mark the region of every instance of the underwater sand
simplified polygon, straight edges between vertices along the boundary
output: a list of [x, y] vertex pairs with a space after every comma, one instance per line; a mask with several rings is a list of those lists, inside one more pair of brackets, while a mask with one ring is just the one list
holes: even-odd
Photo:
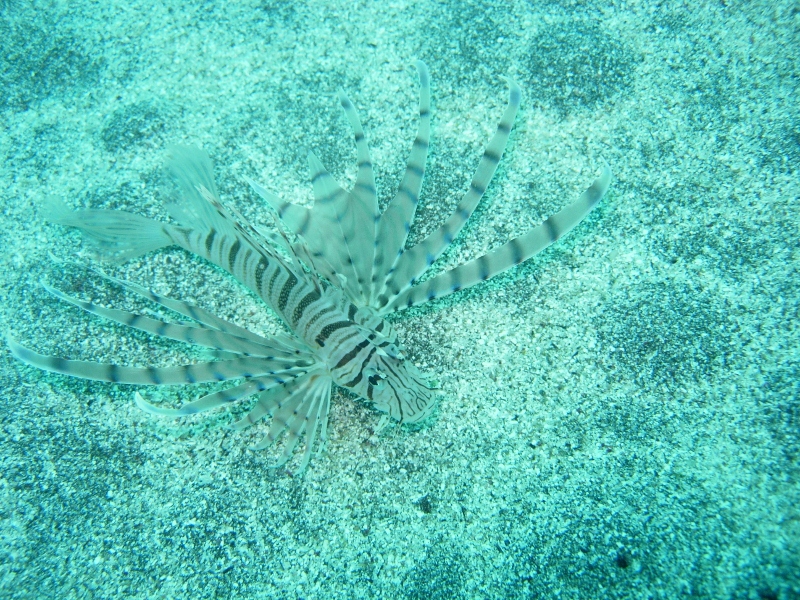
[[[177, 364], [194, 356], [189, 349], [105, 322], [49, 296], [39, 283], [43, 278], [82, 298], [133, 310], [146, 305], [65, 260], [93, 267], [202, 306], [263, 334], [281, 329], [268, 310], [223, 272], [175, 248], [119, 265], [102, 264], [81, 243], [79, 234], [46, 223], [37, 207], [51, 194], [75, 206], [123, 209], [163, 219], [158, 180], [168, 143], [205, 147], [215, 162], [221, 196], [261, 227], [271, 223], [265, 204], [243, 182], [250, 176], [289, 201], [311, 202], [305, 154], [312, 148], [340, 182], [355, 178], [355, 147], [335, 94], [342, 87], [358, 107], [372, 149], [382, 204], [394, 194], [416, 131], [416, 57], [427, 62], [432, 75], [433, 142], [414, 240], [440, 225], [463, 194], [507, 100], [506, 74], [523, 86], [523, 102], [507, 152], [480, 210], [440, 265], [454, 265], [524, 232], [578, 196], [608, 160], [615, 178], [600, 207], [567, 237], [525, 264], [485, 284], [392, 318], [413, 360], [442, 385], [437, 415], [422, 428], [393, 427], [375, 435], [378, 413], [336, 388], [326, 447], [301, 478], [269, 467], [276, 454], [249, 450], [263, 431], [233, 432], [229, 411], [172, 422], [142, 413], [132, 403], [135, 389], [46, 374], [0, 352], [0, 598], [661, 598], [800, 599], [800, 350], [798, 260], [800, 113], [798, 106], [800, 15], [796, 2], [546, 2], [235, 2], [190, 7], [185, 2], [32, 2], [0, 1], [0, 220], [0, 328], [41, 353], [134, 365]], [[199, 396], [197, 388], [139, 389], [146, 398], [180, 403]]]

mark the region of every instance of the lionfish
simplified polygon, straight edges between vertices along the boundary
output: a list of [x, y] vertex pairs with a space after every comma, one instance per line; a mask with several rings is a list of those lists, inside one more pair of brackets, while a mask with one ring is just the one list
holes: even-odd
[[275, 466], [286, 464], [302, 437], [305, 446], [298, 472], [305, 470], [315, 446], [323, 448], [333, 382], [372, 404], [384, 417], [403, 423], [419, 423], [431, 414], [438, 394], [405, 354], [386, 315], [465, 289], [527, 260], [567, 233], [593, 209], [609, 187], [611, 173], [608, 165], [580, 198], [533, 229], [482, 256], [423, 281], [418, 280], [446, 250], [473, 213], [492, 178], [506, 146], [521, 99], [520, 86], [508, 78], [509, 101], [464, 196], [445, 223], [410, 248], [405, 243], [417, 208], [428, 152], [430, 133], [430, 79], [425, 63], [416, 62], [420, 82], [418, 129], [400, 187], [383, 213], [379, 212], [372, 160], [356, 108], [341, 90], [338, 97], [354, 133], [357, 155], [357, 175], [351, 191], [340, 187], [313, 153], [308, 154], [315, 201], [311, 210], [282, 200], [249, 178], [250, 187], [270, 205], [278, 230], [268, 233], [249, 224], [240, 214], [220, 202], [208, 154], [194, 147], [171, 146], [166, 168], [177, 190], [165, 206], [176, 224], [157, 221], [123, 211], [88, 209], [70, 211], [57, 202], [49, 207], [50, 221], [79, 228], [111, 258], [125, 260], [174, 244], [221, 267], [256, 294], [282, 319], [286, 332], [265, 338], [196, 306], [152, 292], [137, 285], [113, 279], [114, 283], [184, 318], [173, 322], [102, 306], [76, 298], [45, 284], [51, 294], [88, 312], [145, 332], [214, 350], [214, 360], [178, 366], [141, 368], [44, 356], [8, 339], [10, 350], [19, 360], [45, 370], [103, 382], [151, 385], [185, 384], [237, 380], [234, 386], [207, 394], [174, 410], [149, 404], [136, 392], [136, 404], [151, 414], [179, 417], [203, 412], [257, 395], [255, 405], [232, 426], [238, 430], [271, 416], [269, 430], [255, 449], [267, 448], [282, 436], [285, 443]]

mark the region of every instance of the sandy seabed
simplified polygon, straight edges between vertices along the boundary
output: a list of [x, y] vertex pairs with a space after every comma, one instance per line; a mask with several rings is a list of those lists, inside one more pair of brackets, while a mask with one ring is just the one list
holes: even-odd
[[[229, 410], [172, 422], [147, 415], [133, 405], [134, 389], [42, 373], [0, 352], [0, 596], [7, 598], [654, 598], [794, 599], [800, 597], [800, 393], [798, 311], [798, 171], [800, 143], [798, 47], [800, 15], [795, 2], [374, 2], [128, 2], [34, 2], [0, 1], [0, 203], [0, 327], [28, 346], [60, 356], [135, 365], [176, 364], [196, 358], [191, 349], [99, 320], [46, 294], [41, 279], [107, 306], [149, 311], [147, 305], [78, 266], [87, 265], [202, 306], [263, 334], [281, 330], [273, 314], [223, 272], [180, 250], [165, 250], [119, 265], [101, 263], [74, 233], [44, 221], [40, 206], [52, 194], [74, 207], [115, 208], [164, 219], [159, 180], [168, 143], [201, 145], [213, 158], [222, 197], [260, 227], [272, 223], [265, 206], [243, 181], [250, 176], [287, 200], [308, 204], [312, 197], [304, 155], [312, 148], [341, 182], [352, 182], [356, 171], [353, 138], [334, 94], [343, 88], [358, 107], [372, 149], [382, 206], [394, 195], [416, 130], [417, 82], [413, 60], [424, 59], [432, 73], [433, 141], [414, 240], [441, 224], [464, 192], [507, 100], [504, 74], [518, 81], [525, 94], [508, 150], [476, 217], [439, 264], [450, 267], [519, 235], [578, 196], [607, 160], [615, 173], [611, 189], [592, 216], [549, 250], [494, 280], [392, 318], [409, 354], [442, 388], [437, 416], [421, 428], [392, 427], [376, 435], [377, 412], [339, 389], [334, 394], [327, 445], [302, 478], [270, 467], [275, 453], [249, 450], [264, 430], [233, 432]], [[177, 404], [198, 396], [197, 388], [139, 389], [145, 397]]]

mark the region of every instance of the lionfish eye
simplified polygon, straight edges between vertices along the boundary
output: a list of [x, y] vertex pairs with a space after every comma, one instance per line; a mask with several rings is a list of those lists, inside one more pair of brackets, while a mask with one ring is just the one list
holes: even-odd
[[368, 367], [365, 371], [365, 375], [367, 375], [369, 384], [378, 389], [382, 388], [385, 384], [386, 374], [379, 372], [373, 367]]

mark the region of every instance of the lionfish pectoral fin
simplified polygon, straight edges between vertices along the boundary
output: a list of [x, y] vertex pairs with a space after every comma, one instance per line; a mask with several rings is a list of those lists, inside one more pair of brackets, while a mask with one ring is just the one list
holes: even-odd
[[[271, 397], [264, 396], [257, 407], [260, 413], [257, 418], [264, 414], [270, 414], [272, 419], [268, 433], [253, 449], [262, 450], [271, 446], [285, 433], [284, 450], [273, 467], [280, 467], [288, 461], [297, 445], [301, 436], [305, 434], [305, 448], [299, 471], [303, 471], [310, 460], [315, 440], [319, 434], [321, 448], [325, 441], [332, 379], [327, 375], [315, 374], [304, 379], [291, 389]], [[248, 414], [247, 425], [252, 421]]]
[[605, 194], [611, 182], [611, 169], [604, 160], [601, 173], [576, 201], [549, 217], [539, 226], [484, 255], [438, 275], [402, 293], [386, 306], [385, 313], [420, 304], [441, 297], [484, 281], [536, 255], [575, 227], [594, 209]]
[[178, 408], [165, 408], [146, 402], [138, 391], [134, 398], [137, 406], [147, 413], [174, 418], [193, 415], [231, 404], [249, 396], [269, 390], [278, 386], [286, 380], [303, 375], [306, 372], [301, 370], [296, 373], [289, 371], [278, 374], [249, 378], [245, 382], [233, 387], [217, 391], [203, 396]]
[[494, 175], [507, 143], [521, 101], [521, 89], [512, 79], [506, 79], [510, 88], [509, 101], [495, 133], [489, 142], [474, 174], [469, 189], [461, 200], [453, 213], [444, 224], [416, 245], [398, 254], [395, 266], [389, 272], [376, 300], [376, 308], [382, 309], [389, 304], [399, 295], [412, 286], [419, 276], [423, 274], [454, 240], [473, 213]]
[[416, 61], [420, 84], [419, 97], [419, 118], [417, 134], [407, 161], [405, 173], [396, 193], [379, 220], [375, 238], [379, 242], [376, 246], [373, 273], [373, 295], [380, 293], [388, 275], [405, 245], [418, 203], [425, 171], [430, 141], [431, 106], [430, 97], [430, 77], [427, 67], [423, 61]]

